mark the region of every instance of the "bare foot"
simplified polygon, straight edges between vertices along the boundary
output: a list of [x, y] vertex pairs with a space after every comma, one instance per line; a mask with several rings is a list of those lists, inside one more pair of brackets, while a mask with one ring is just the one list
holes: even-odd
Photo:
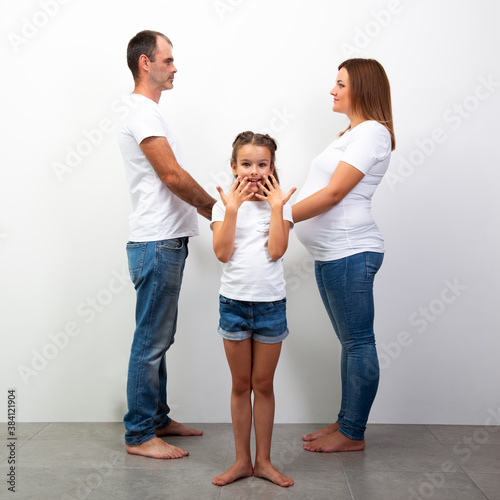
[[340, 427], [339, 423], [335, 423], [331, 425], [323, 428], [313, 433], [307, 435], [303, 435], [302, 437], [303, 441], [313, 441], [327, 436], [337, 431]]
[[214, 485], [223, 486], [231, 483], [238, 479], [252, 476], [253, 470], [251, 462], [237, 462], [225, 472], [215, 477], [212, 482]]
[[186, 426], [182, 424], [172, 420], [169, 425], [155, 431], [156, 436], [176, 435], [185, 436], [201, 436], [204, 432]]
[[365, 440], [353, 440], [345, 436], [339, 432], [334, 433], [311, 442], [304, 443], [303, 446], [305, 450], [315, 452], [323, 452], [328, 453], [335, 452], [362, 451], [365, 447]]
[[293, 479], [280, 472], [269, 462], [261, 465], [256, 463], [254, 471], [254, 476], [262, 478], [267, 479], [278, 485], [282, 487], [288, 487], [293, 485], [294, 483]]
[[189, 455], [189, 452], [177, 447], [170, 445], [159, 438], [156, 437], [139, 445], [126, 445], [126, 450], [129, 454], [133, 454], [158, 459], [175, 459], [184, 457]]

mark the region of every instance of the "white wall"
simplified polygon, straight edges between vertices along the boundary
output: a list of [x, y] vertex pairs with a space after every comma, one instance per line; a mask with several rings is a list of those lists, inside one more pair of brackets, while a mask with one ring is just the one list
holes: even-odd
[[[19, 421], [117, 421], [123, 418], [128, 355], [134, 326], [134, 292], [127, 276], [125, 247], [131, 206], [114, 131], [121, 116], [127, 112], [119, 100], [133, 89], [125, 58], [127, 41], [141, 29], [156, 29], [172, 37], [177, 71], [175, 89], [164, 94], [160, 103], [173, 121], [185, 149], [186, 167], [212, 194], [216, 184], [225, 183], [232, 139], [241, 130], [269, 131], [279, 140], [278, 161], [283, 186], [302, 186], [310, 163], [347, 123], [345, 117], [332, 114], [330, 94], [339, 63], [351, 56], [374, 57], [384, 65], [392, 83], [397, 143], [389, 173], [374, 198], [374, 214], [386, 238], [387, 254], [376, 282], [376, 328], [382, 368], [381, 384], [371, 417], [371, 422], [414, 423], [499, 424], [500, 322], [497, 315], [500, 247], [498, 224], [500, 74], [497, 25], [500, 9], [495, 0], [433, 2], [429, 0], [289, 1], [240, 0], [152, 1], [115, 1], [27, 0], [17, 3], [2, 1], [0, 52], [2, 57], [1, 134], [3, 138], [0, 187], [1, 345], [1, 390], [7, 407], [7, 388], [16, 388]], [[212, 252], [209, 225], [200, 219], [201, 236], [192, 240], [181, 300], [177, 341], [169, 354], [169, 392], [174, 417], [184, 422], [229, 421], [229, 373], [217, 331], [219, 265]], [[276, 378], [277, 422], [328, 422], [335, 418], [339, 397], [339, 347], [319, 299], [308, 254], [293, 235], [285, 260], [288, 282], [290, 336], [284, 346]]]

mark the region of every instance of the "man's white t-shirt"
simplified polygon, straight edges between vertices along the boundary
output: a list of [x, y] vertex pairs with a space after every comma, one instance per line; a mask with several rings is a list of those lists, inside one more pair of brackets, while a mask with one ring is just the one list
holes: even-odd
[[343, 161], [353, 166], [364, 174], [362, 180], [347, 194], [343, 200], [327, 211], [315, 217], [297, 224], [295, 228], [296, 235], [316, 261], [329, 261], [346, 257], [365, 251], [384, 253], [384, 240], [371, 214], [371, 198], [388, 167], [391, 154], [391, 137], [386, 127], [375, 121], [368, 120], [345, 133], [331, 144], [317, 157], [313, 160], [309, 174], [303, 187], [298, 196], [299, 201], [327, 186], [339, 162]]
[[[271, 302], [283, 299], [286, 295], [282, 258], [275, 260], [271, 259], [268, 248], [271, 209], [267, 201], [246, 201], [240, 207], [238, 211], [233, 254], [227, 263], [222, 263], [222, 272], [220, 294], [234, 300], [258, 302]], [[214, 206], [212, 212], [212, 222], [224, 221], [225, 208], [222, 202], [218, 201]], [[291, 208], [288, 203], [283, 206], [283, 219], [289, 221], [293, 227]]]
[[177, 139], [163, 116], [157, 103], [147, 97], [134, 93], [130, 98], [130, 112], [123, 122], [118, 134], [119, 145], [122, 153], [130, 189], [133, 211], [129, 218], [130, 229], [129, 241], [137, 242], [156, 241], [173, 238], [194, 236], [198, 234], [198, 225], [196, 209], [173, 194], [167, 186], [162, 182], [151, 164], [147, 159], [140, 147], [140, 143], [147, 137], [166, 137], [178, 163], [182, 166], [182, 158]]

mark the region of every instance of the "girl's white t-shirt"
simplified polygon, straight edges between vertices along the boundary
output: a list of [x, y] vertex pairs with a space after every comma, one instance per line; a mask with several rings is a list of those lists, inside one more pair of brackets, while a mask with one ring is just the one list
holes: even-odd
[[[227, 263], [222, 263], [222, 272], [220, 294], [234, 300], [258, 302], [269, 302], [281, 300], [286, 296], [282, 259], [275, 260], [271, 259], [268, 248], [271, 209], [267, 201], [247, 201], [242, 204], [238, 211], [235, 235], [235, 244], [233, 254]], [[225, 208], [222, 202], [218, 201], [213, 207], [211, 228], [213, 223], [224, 220]], [[283, 206], [283, 219], [289, 221], [293, 227], [291, 208], [288, 203]]]
[[365, 174], [358, 184], [347, 194], [343, 200], [327, 211], [317, 216], [297, 224], [295, 228], [296, 235], [316, 261], [324, 261], [336, 260], [365, 251], [384, 252], [384, 240], [371, 214], [371, 199], [389, 164], [391, 153], [391, 137], [386, 127], [375, 121], [368, 120], [348, 131], [332, 143], [317, 157], [313, 161], [304, 186], [300, 192], [297, 201], [301, 201], [321, 189], [327, 186], [340, 161], [346, 162]]
[[175, 135], [162, 114], [157, 103], [146, 97], [138, 94], [134, 94], [129, 97], [128, 103], [130, 111], [123, 121], [118, 134], [119, 145], [123, 155], [126, 173], [131, 195], [133, 211], [129, 218], [130, 231], [128, 240], [136, 242], [156, 241], [181, 237], [186, 237], [198, 235], [198, 225], [196, 209], [176, 196], [161, 180], [151, 164], [147, 159], [140, 147], [140, 143], [147, 137], [166, 137], [178, 163], [183, 165], [180, 149]]

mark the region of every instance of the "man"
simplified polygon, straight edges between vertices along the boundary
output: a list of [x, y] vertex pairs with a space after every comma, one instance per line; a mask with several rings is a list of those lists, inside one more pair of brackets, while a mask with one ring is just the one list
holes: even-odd
[[125, 442], [128, 453], [163, 459], [181, 458], [189, 452], [164, 442], [159, 436], [173, 435], [202, 435], [201, 431], [189, 428], [170, 419], [166, 395], [167, 376], [165, 355], [175, 338], [178, 301], [189, 237], [198, 235], [197, 212], [209, 220], [215, 200], [179, 165], [182, 161], [175, 136], [159, 110], [158, 104], [162, 91], [172, 89], [176, 71], [170, 40], [163, 34], [151, 31], [142, 31], [130, 40], [127, 51], [127, 61], [134, 78], [135, 88], [131, 98], [131, 110], [119, 131], [119, 142], [124, 160], [134, 210], [129, 219], [130, 233], [127, 251], [130, 273], [136, 292], [136, 324], [129, 365], [127, 389], [128, 409], [124, 419], [126, 429]]

